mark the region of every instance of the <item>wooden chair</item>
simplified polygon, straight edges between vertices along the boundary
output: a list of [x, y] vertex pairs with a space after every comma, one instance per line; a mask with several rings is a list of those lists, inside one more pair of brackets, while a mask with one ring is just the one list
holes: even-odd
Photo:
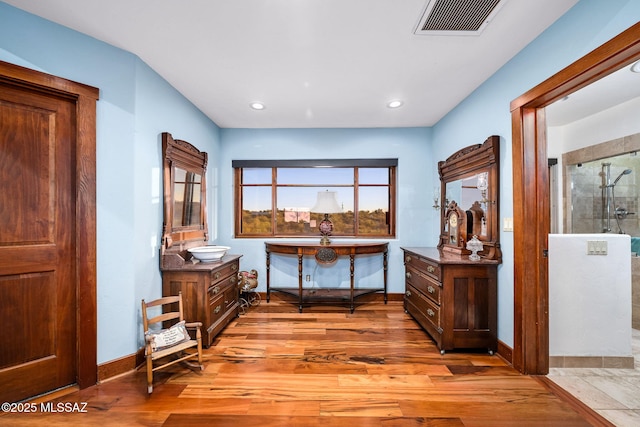
[[[202, 354], [201, 322], [188, 323], [184, 321], [182, 296], [180, 292], [179, 295], [161, 298], [147, 303], [143, 299], [141, 304], [142, 310], [143, 327], [145, 336], [145, 350], [148, 390], [149, 395], [153, 390], [153, 372], [193, 358], [197, 358], [199, 367], [203, 371]], [[162, 313], [149, 318], [148, 313], [149, 308], [161, 306]], [[195, 330], [195, 339], [191, 338], [186, 328]], [[196, 352], [184, 350], [196, 347]], [[160, 324], [160, 327], [154, 330], [152, 326]], [[187, 363], [190, 367], [195, 367], [195, 364]], [[176, 310], [170, 312], [165, 310]], [[153, 362], [157, 362], [155, 367]]]

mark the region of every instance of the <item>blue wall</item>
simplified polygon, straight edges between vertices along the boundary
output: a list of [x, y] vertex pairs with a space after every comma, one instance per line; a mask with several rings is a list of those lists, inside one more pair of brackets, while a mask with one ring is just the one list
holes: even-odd
[[[398, 220], [397, 239], [392, 240], [389, 273], [391, 292], [401, 292], [403, 284], [400, 246], [433, 245], [437, 242], [438, 222], [431, 198], [437, 179], [436, 163], [463, 146], [481, 142], [493, 133], [501, 136], [501, 217], [513, 217], [510, 101], [638, 21], [640, 17], [640, 0], [581, 0], [576, 6], [488, 80], [433, 128], [385, 129], [290, 129], [272, 130], [220, 129], [136, 56], [66, 28], [26, 13], [0, 2], [0, 59], [100, 88], [97, 114], [98, 316], [98, 364], [135, 353], [141, 345], [139, 299], [159, 297], [161, 292], [158, 254], [162, 220], [162, 198], [160, 133], [168, 130], [177, 138], [187, 140], [209, 153], [208, 198], [212, 242], [231, 245], [234, 252], [243, 254], [242, 267], [257, 268], [264, 274], [264, 249], [262, 240], [233, 238], [233, 181], [231, 159], [250, 159], [398, 157], [399, 161], [398, 175]], [[499, 339], [513, 346], [513, 233], [500, 232], [504, 261], [499, 273]]]
[[[219, 155], [220, 181], [217, 187], [221, 200], [226, 201], [217, 212], [219, 241], [233, 248], [234, 252], [244, 254], [241, 263], [243, 269], [255, 268], [259, 274], [259, 279], [265, 277], [265, 262], [264, 239], [233, 239], [233, 173], [230, 161], [244, 159], [293, 159], [358, 158], [398, 158], [397, 195], [397, 220], [396, 239], [389, 240], [389, 292], [404, 293], [403, 259], [400, 246], [436, 245], [439, 226], [438, 212], [432, 208], [433, 185], [439, 185], [436, 165], [438, 160], [431, 153], [431, 128], [377, 128], [372, 129], [221, 129], [223, 147]], [[297, 262], [291, 259], [292, 264], [274, 267], [281, 268], [290, 275], [283, 283], [295, 284], [297, 279]], [[305, 277], [308, 273], [315, 279], [322, 272], [326, 275], [331, 272], [317, 269], [312, 259], [303, 266]], [[343, 285], [348, 286], [348, 265], [336, 265], [331, 273], [342, 271]], [[366, 270], [366, 266], [356, 265], [356, 274]], [[259, 290], [266, 290], [265, 280], [259, 280]], [[327, 283], [329, 279], [318, 278], [317, 282]], [[360, 282], [363, 286], [376, 284]], [[272, 275], [279, 273], [272, 268]], [[381, 261], [377, 260], [378, 272]], [[377, 284], [382, 283], [379, 275]], [[319, 237], [311, 240], [318, 241]]]
[[[135, 353], [142, 344], [140, 302], [141, 298], [152, 299], [161, 296], [161, 281], [158, 256], [162, 224], [161, 133], [168, 130], [177, 138], [188, 140], [202, 150], [217, 152], [220, 146], [219, 128], [179, 93], [138, 58], [132, 54], [0, 2], [0, 60], [38, 70], [99, 88], [100, 98], [97, 104], [97, 180], [98, 364]], [[214, 200], [209, 207], [213, 211], [217, 205]], [[216, 174], [213, 166], [209, 175]]]

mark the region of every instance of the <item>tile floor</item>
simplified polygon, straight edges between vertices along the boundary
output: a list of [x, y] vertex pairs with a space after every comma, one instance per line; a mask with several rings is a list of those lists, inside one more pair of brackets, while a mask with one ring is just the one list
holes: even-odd
[[614, 424], [621, 427], [634, 426], [640, 426], [640, 330], [632, 329], [632, 347], [635, 360], [635, 369], [605, 369], [583, 368], [551, 368], [547, 377]]

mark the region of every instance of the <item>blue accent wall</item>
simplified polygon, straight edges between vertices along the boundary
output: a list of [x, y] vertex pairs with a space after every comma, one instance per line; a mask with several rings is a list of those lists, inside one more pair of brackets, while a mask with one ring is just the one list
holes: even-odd
[[[220, 150], [219, 128], [170, 85], [135, 55], [0, 2], [0, 60], [27, 67], [100, 88], [100, 98], [97, 104], [97, 240], [98, 364], [135, 353], [143, 344], [141, 327], [140, 300], [161, 297], [161, 278], [159, 270], [159, 250], [162, 225], [161, 132], [169, 131], [177, 138], [190, 141], [200, 149], [213, 153]], [[217, 200], [209, 203], [211, 211], [217, 208]], [[216, 168], [211, 165], [209, 175], [214, 177]]]
[[[439, 223], [438, 211], [433, 209], [433, 189], [439, 182], [436, 166], [438, 160], [432, 155], [431, 128], [417, 128], [324, 129], [221, 129], [223, 144], [219, 155], [220, 181], [217, 187], [220, 199], [228, 202], [218, 210], [217, 225], [220, 241], [242, 255], [241, 264], [243, 269], [255, 268], [259, 273], [259, 290], [266, 291], [264, 239], [234, 239], [233, 204], [233, 171], [231, 167], [231, 160], [256, 159], [392, 158], [398, 158], [397, 191], [397, 220], [396, 239], [389, 239], [389, 293], [404, 293], [404, 268], [401, 246], [415, 246], [436, 245], [438, 237]], [[340, 263], [331, 269], [342, 273], [337, 279], [323, 279], [318, 276], [322, 273], [327, 276], [329, 272], [316, 269], [312, 257], [303, 267], [304, 275], [310, 274], [316, 283], [329, 281], [348, 287], [349, 267]], [[290, 273], [280, 284], [297, 284], [297, 260], [293, 259], [281, 269]], [[362, 286], [382, 284], [381, 274], [376, 277], [360, 278]], [[382, 258], [370, 261], [380, 268]], [[356, 265], [356, 273], [364, 271], [367, 267]], [[277, 274], [277, 269], [272, 269], [272, 274]], [[310, 240], [319, 242], [319, 237]]]

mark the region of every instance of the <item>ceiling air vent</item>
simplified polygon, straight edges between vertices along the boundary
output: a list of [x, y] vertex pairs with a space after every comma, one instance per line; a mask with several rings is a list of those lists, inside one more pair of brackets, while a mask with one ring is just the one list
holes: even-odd
[[422, 35], [479, 35], [502, 6], [508, 0], [428, 0], [421, 19], [416, 29], [415, 34]]

